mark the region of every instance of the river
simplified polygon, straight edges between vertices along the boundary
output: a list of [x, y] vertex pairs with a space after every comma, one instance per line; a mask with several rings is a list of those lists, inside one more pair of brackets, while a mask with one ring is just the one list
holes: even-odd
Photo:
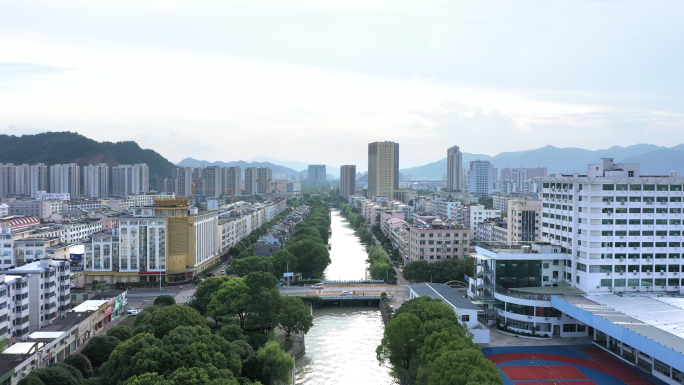
[[[297, 385], [375, 384], [382, 385], [394, 383], [388, 365], [380, 366], [376, 358], [375, 350], [381, 341], [384, 328], [379, 310], [375, 307], [327, 307], [313, 310], [314, 317], [313, 326], [306, 336], [306, 353], [296, 363], [296, 372], [295, 376]], [[332, 234], [329, 242], [332, 246], [330, 254], [332, 262], [324, 272], [324, 278], [331, 280], [356, 280], [365, 279], [367, 266], [365, 250], [344, 218], [340, 216], [339, 211], [333, 211], [331, 219]]]

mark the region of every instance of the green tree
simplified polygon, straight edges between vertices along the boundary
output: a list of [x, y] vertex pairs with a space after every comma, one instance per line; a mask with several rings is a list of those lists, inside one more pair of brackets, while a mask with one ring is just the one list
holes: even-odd
[[228, 341], [245, 340], [248, 338], [242, 333], [242, 329], [237, 325], [233, 324], [227, 324], [222, 327], [219, 331], [219, 335]]
[[145, 318], [139, 327], [143, 327], [148, 326], [153, 328], [155, 337], [162, 338], [172, 330], [179, 326], [194, 326], [207, 327], [206, 319], [195, 309], [187, 306], [175, 305], [165, 306], [156, 311]]
[[109, 360], [100, 368], [101, 381], [103, 385], [115, 385], [135, 376], [150, 372], [162, 372], [159, 362], [164, 353], [162, 342], [151, 334], [147, 333], [140, 333], [116, 347], [110, 356]]
[[217, 292], [222, 283], [231, 279], [228, 277], [224, 276], [222, 277], [210, 277], [201, 282], [198, 286], [195, 293], [195, 298], [187, 304], [187, 305], [196, 309], [203, 315], [207, 315], [207, 307], [211, 299], [211, 295], [216, 292]]
[[297, 297], [283, 296], [281, 298], [280, 313], [277, 321], [286, 332], [288, 337], [290, 336], [291, 332], [300, 333], [300, 332], [307, 333], [309, 329], [313, 326], [313, 317], [310, 308], [306, 305]]
[[473, 384], [494, 385], [503, 385], [503, 380], [499, 371], [493, 363], [485, 358], [479, 349], [465, 349], [455, 350], [445, 349], [441, 354], [423, 368], [421, 368], [421, 377], [427, 377], [427, 385], [469, 385]]
[[276, 252], [272, 258], [273, 268], [273, 272], [274, 276], [278, 277], [282, 277], [284, 272], [296, 272], [298, 268], [298, 258], [285, 248]]
[[252, 295], [247, 314], [247, 325], [258, 326], [263, 330], [269, 329], [278, 322], [278, 315], [280, 310], [281, 300], [281, 296], [278, 289], [272, 288], [274, 289], [256, 289], [256, 292]]
[[212, 295], [211, 300], [207, 308], [207, 313], [216, 319], [226, 317], [238, 317], [240, 328], [244, 328], [248, 308], [251, 302], [250, 288], [245, 283], [243, 279], [234, 279], [221, 284], [217, 292]]
[[239, 385], [237, 381], [230, 372], [194, 367], [189, 368], [185, 367], [181, 367], [172, 373], [168, 378], [176, 384], [191, 385]]
[[318, 273], [323, 271], [331, 262], [328, 249], [324, 244], [315, 242], [311, 240], [303, 240], [294, 242], [288, 245], [287, 250], [297, 257], [298, 261], [298, 267], [300, 272], [311, 273]]
[[31, 374], [36, 376], [46, 385], [72, 385], [79, 384], [84, 381], [84, 378], [80, 371], [72, 366], [66, 364], [62, 362], [53, 364], [34, 370]]
[[120, 340], [115, 337], [103, 335], [92, 337], [90, 340], [80, 353], [84, 355], [89, 359], [92, 366], [96, 368], [107, 362], [111, 353], [121, 342]]
[[430, 277], [430, 266], [427, 260], [418, 260], [417, 261], [413, 261], [405, 265], [403, 269], [403, 275], [405, 279], [415, 282], [425, 282], [429, 281]]
[[415, 337], [419, 334], [421, 322], [419, 318], [413, 314], [398, 314], [393, 317], [385, 329], [382, 341], [376, 350], [377, 359], [381, 363], [389, 362], [392, 366], [393, 375], [403, 381], [407, 379], [411, 381], [415, 380], [417, 376], [417, 369], [416, 362], [418, 346]]
[[168, 295], [162, 295], [155, 298], [153, 305], [167, 306], [174, 305], [176, 304], [176, 302], [174, 296]]
[[176, 385], [173, 381], [169, 380], [155, 372], [149, 372], [137, 376], [133, 376], [127, 380], [122, 384], [126, 385]]
[[[90, 361], [87, 356], [77, 353], [76, 354], [72, 354], [66, 357], [63, 362], [68, 365], [70, 365], [79, 370], [79, 371], [86, 380], [91, 377], [93, 373], [93, 369]], [[129, 330], [131, 328], [126, 328]]]
[[253, 272], [266, 272], [271, 273], [273, 270], [273, 263], [270, 257], [254, 256], [250, 256], [241, 259], [237, 259], [232, 261], [230, 266], [226, 267], [226, 273], [229, 275], [234, 275], [241, 277]]
[[266, 384], [273, 385], [286, 384], [290, 384], [290, 373], [294, 366], [294, 359], [283, 350], [282, 350], [277, 342], [271, 341], [261, 348], [257, 354], [257, 359], [260, 363], [262, 368], [262, 374]]
[[32, 373], [26, 377], [22, 379], [18, 382], [18, 385], [45, 385], [45, 383], [36, 375]]
[[133, 336], [133, 330], [129, 327], [121, 325], [117, 325], [107, 331], [106, 335], [110, 336], [115, 337], [121, 341], [125, 341], [129, 339]]

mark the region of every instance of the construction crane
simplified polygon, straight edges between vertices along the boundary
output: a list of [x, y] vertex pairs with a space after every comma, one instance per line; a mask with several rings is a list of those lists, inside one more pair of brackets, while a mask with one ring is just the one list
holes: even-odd
[[227, 191], [228, 189], [231, 193], [231, 203], [234, 203], [235, 201], [235, 192], [238, 191], [243, 191], [239, 189], [228, 188]]
[[266, 183], [266, 188], [267, 200], [270, 200], [270, 187], [272, 179], [270, 178], [266, 178], [268, 179], [256, 179], [256, 182], [265, 181]]

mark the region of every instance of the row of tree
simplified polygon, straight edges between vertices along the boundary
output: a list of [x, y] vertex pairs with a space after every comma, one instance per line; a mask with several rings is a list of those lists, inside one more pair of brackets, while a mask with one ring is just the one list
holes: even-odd
[[478, 345], [472, 341], [472, 336], [465, 325], [460, 324], [457, 315], [451, 307], [429, 297], [418, 297], [403, 303], [392, 318], [385, 329], [382, 341], [376, 351], [378, 361], [382, 364], [389, 362], [393, 376], [400, 382], [410, 384], [445, 385], [502, 385], [503, 380], [499, 371], [493, 363], [485, 358]]
[[411, 262], [405, 265], [403, 269], [403, 275], [406, 280], [417, 282], [425, 282], [430, 281], [438, 283], [444, 283], [455, 280], [463, 280], [465, 275], [472, 277], [475, 271], [474, 258], [467, 257], [463, 259], [455, 258], [438, 260], [431, 263], [426, 260], [419, 260]]

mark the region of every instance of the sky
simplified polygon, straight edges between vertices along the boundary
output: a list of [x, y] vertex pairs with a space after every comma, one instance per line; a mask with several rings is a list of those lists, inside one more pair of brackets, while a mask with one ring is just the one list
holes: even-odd
[[401, 168], [418, 166], [444, 158], [448, 147], [458, 144], [463, 152], [493, 155], [503, 152], [527, 150], [548, 145], [596, 149], [645, 143], [671, 147], [684, 141], [684, 30], [682, 1], [457, 1], [375, 1], [367, 0], [323, 1], [252, 0], [192, 1], [18, 1], [0, 0], [0, 134], [22, 135], [48, 131], [74, 131], [99, 141], [133, 140], [176, 163], [187, 157], [211, 161], [245, 160], [260, 157], [327, 165], [356, 164], [365, 171], [368, 142], [388, 140], [400, 142]]

